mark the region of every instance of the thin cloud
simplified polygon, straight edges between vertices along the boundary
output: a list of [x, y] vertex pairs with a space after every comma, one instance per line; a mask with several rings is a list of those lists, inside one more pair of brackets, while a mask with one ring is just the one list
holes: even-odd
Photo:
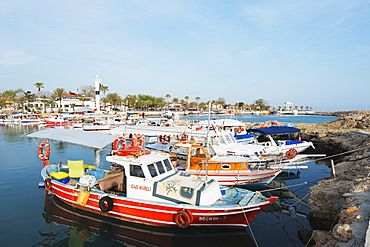
[[36, 58], [35, 56], [29, 55], [25, 53], [25, 52], [21, 50], [7, 49], [2, 49], [4, 50], [0, 50], [0, 66], [8, 67], [11, 66], [16, 66], [26, 64], [31, 62], [35, 60]]

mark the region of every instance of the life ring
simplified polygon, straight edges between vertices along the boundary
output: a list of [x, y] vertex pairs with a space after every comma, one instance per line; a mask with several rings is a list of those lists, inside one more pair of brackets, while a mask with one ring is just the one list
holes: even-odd
[[159, 142], [164, 145], [167, 145], [170, 141], [171, 139], [169, 135], [162, 135], [164, 136], [160, 135], [159, 138]]
[[144, 140], [142, 136], [140, 135], [136, 135], [136, 137], [139, 141], [139, 145], [138, 146], [142, 148], [144, 144]]
[[102, 212], [108, 212], [113, 209], [113, 200], [108, 196], [104, 196], [106, 197], [102, 197], [99, 201], [99, 206]]
[[[50, 146], [48, 142], [44, 141], [42, 142], [41, 142], [38, 148], [38, 155], [40, 159], [40, 160], [45, 161], [49, 159], [50, 153]], [[45, 155], [44, 152], [43, 147], [45, 147]]]
[[51, 183], [51, 179], [50, 178], [46, 178], [44, 181], [44, 184], [45, 190], [49, 191], [50, 189], [51, 191], [51, 186], [52, 188]]
[[193, 220], [193, 216], [192, 216], [191, 212], [186, 209], [183, 209], [179, 211], [174, 215], [174, 221], [178, 227], [182, 228], [186, 228], [189, 227]]
[[[144, 141], [141, 135], [134, 135], [131, 140], [131, 147], [138, 147], [142, 148], [144, 143]], [[137, 144], [137, 140], [139, 140], [138, 146]]]
[[119, 137], [115, 139], [112, 145], [112, 150], [121, 150], [126, 149], [126, 142], [125, 138], [121, 137]]
[[285, 153], [285, 157], [289, 159], [292, 159], [297, 156], [298, 152], [296, 149], [292, 148], [290, 149]]
[[243, 129], [240, 125], [237, 130], [237, 133], [240, 134], [242, 133]]

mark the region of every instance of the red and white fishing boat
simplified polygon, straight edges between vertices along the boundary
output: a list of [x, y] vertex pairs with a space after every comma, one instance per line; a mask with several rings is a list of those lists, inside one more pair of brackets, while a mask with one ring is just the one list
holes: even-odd
[[168, 154], [141, 150], [140, 144], [131, 146], [131, 150], [126, 152], [129, 148], [124, 146], [124, 139], [117, 139], [114, 143], [114, 150], [106, 159], [110, 164], [110, 169], [87, 168], [82, 161], [68, 161], [68, 164], [49, 164], [47, 155], [50, 151], [46, 142], [41, 143], [39, 155], [45, 165], [41, 172], [45, 184], [45, 188], [53, 193], [62, 201], [74, 207], [102, 215], [126, 221], [156, 226], [181, 228], [196, 227], [220, 227], [243, 228], [247, 226], [257, 214], [277, 199], [277, 197], [266, 198], [259, 193], [239, 188], [220, 187], [218, 182], [208, 177], [191, 175], [185, 172], [177, 172], [173, 166]]
[[84, 241], [88, 241], [90, 246], [112, 245], [117, 246], [159, 246], [164, 247], [183, 246], [185, 242], [187, 246], [256, 246], [244, 228], [190, 228], [186, 229], [176, 228], [165, 228], [127, 222], [81, 210], [64, 203], [54, 196], [50, 195], [46, 192], [44, 211], [42, 215], [46, 223], [67, 226], [67, 230], [60, 230], [56, 231], [51, 226], [48, 231], [41, 234], [47, 238], [36, 246], [60, 246], [62, 242], [68, 242], [70, 246], [84, 246]]
[[48, 118], [44, 120], [45, 125], [49, 127], [60, 126], [64, 126], [71, 125], [77, 123], [82, 123], [82, 121], [80, 120], [70, 120], [62, 115], [59, 115], [55, 114], [57, 115], [52, 115]]

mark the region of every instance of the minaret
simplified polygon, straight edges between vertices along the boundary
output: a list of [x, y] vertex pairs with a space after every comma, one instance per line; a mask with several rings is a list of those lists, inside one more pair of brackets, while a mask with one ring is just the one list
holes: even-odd
[[96, 110], [97, 108], [96, 113], [98, 114], [102, 113], [100, 111], [100, 84], [102, 80], [100, 79], [98, 75], [97, 74], [94, 82], [95, 84], [95, 96]]

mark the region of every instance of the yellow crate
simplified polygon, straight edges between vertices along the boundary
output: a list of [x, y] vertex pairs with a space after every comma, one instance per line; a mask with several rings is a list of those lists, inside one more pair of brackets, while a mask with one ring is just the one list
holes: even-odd
[[50, 175], [57, 180], [63, 179], [69, 177], [69, 174], [65, 172], [57, 172]]

